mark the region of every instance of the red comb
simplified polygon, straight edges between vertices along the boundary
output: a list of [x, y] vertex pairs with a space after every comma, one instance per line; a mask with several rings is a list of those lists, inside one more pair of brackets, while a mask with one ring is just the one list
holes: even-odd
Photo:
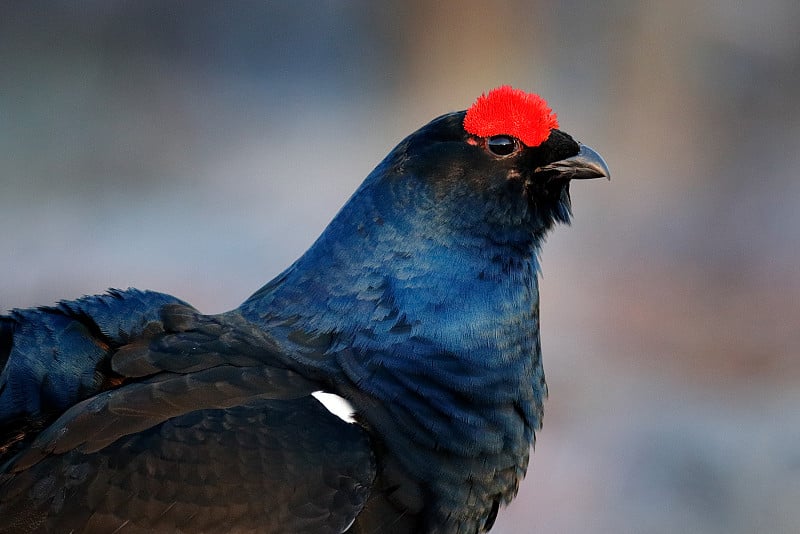
[[557, 118], [544, 99], [537, 95], [507, 86], [502, 86], [481, 95], [467, 111], [463, 124], [465, 131], [480, 137], [488, 137], [498, 135], [509, 135], [517, 138], [528, 147], [537, 146], [548, 138], [551, 130], [558, 127]]

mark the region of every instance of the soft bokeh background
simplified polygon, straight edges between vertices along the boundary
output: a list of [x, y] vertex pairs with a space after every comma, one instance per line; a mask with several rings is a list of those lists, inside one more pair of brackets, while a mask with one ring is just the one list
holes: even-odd
[[558, 113], [562, 127], [605, 155], [615, 179], [573, 184], [574, 224], [553, 233], [543, 253], [542, 314], [544, 355], [551, 395], [533, 463], [516, 502], [500, 516], [496, 532], [800, 533], [800, 135], [800, 4], [795, 0], [740, 1], [480, 2], [112, 2], [1, 2], [0, 15], [0, 311], [129, 286], [168, 291], [211, 313], [233, 308], [305, 250], [362, 179], [399, 139], [440, 113], [467, 107], [479, 93], [506, 82], [542, 94]]

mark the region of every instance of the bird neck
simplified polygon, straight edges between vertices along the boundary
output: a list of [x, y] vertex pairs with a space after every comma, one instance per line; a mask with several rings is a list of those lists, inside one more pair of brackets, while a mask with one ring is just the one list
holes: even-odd
[[530, 358], [531, 348], [538, 343], [537, 239], [523, 229], [509, 236], [487, 227], [486, 236], [459, 234], [459, 228], [433, 210], [408, 214], [408, 209], [380, 198], [381, 189], [366, 195], [355, 194], [311, 248], [289, 268], [249, 298], [239, 309], [245, 316], [266, 326], [274, 334], [302, 331], [306, 336], [323, 335], [338, 339], [340, 344], [368, 349], [379, 349], [389, 342], [402, 344], [414, 340], [425, 340], [438, 351], [457, 354], [464, 363], [475, 364], [482, 374], [492, 364], [504, 369], [510, 361]]
[[538, 247], [542, 237], [521, 223], [498, 222], [494, 227], [487, 224], [480, 234], [475, 232], [479, 210], [465, 206], [457, 213], [440, 211], [434, 192], [405, 187], [402, 177], [393, 180], [381, 179], [395, 163], [391, 153], [365, 181], [308, 251], [289, 268], [253, 295], [241, 306], [241, 311], [252, 318], [293, 317], [309, 332], [355, 333], [364, 330], [379, 332], [381, 327], [410, 328], [415, 336], [435, 339], [445, 348], [465, 349], [465, 342], [486, 343], [481, 337], [531, 314], [538, 301], [536, 281]]
[[538, 328], [537, 244], [532, 240], [463, 236], [432, 214], [428, 220], [417, 212], [414, 221], [377, 207], [378, 203], [363, 198], [347, 204], [315, 244], [296, 263], [245, 302], [239, 310], [249, 319], [260, 323], [307, 369], [320, 371], [320, 376], [331, 377], [331, 387], [354, 403], [360, 421], [380, 435], [396, 468], [386, 468], [403, 480], [392, 481], [405, 489], [396, 495], [409, 508], [416, 502], [434, 503], [435, 515], [459, 517], [454, 510], [477, 506], [473, 512], [483, 518], [499, 500], [511, 499], [527, 465], [528, 451], [541, 420], [542, 403], [546, 390], [540, 358]]

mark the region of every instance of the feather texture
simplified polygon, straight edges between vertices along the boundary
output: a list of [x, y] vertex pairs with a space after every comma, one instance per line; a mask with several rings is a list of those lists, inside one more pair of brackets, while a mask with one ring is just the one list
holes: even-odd
[[[482, 97], [470, 110], [440, 116], [401, 142], [372, 172], [315, 243], [301, 258], [232, 312], [207, 316], [172, 296], [131, 289], [62, 302], [54, 307], [14, 311], [0, 321], [0, 533], [79, 532], [138, 532], [472, 533], [490, 530], [500, 507], [514, 497], [528, 465], [530, 448], [541, 425], [546, 390], [539, 340], [538, 254], [545, 235], [556, 222], [569, 222], [569, 178], [601, 175], [605, 165], [555, 126], [555, 117], [541, 100], [503, 88]], [[321, 392], [337, 395], [352, 404], [354, 423], [335, 417], [313, 397]], [[501, 134], [520, 137], [501, 154], [474, 137]]]

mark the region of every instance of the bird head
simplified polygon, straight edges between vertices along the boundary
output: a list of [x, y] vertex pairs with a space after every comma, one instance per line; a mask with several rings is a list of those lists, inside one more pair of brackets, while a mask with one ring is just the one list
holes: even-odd
[[607, 165], [594, 150], [577, 142], [569, 135], [558, 129], [557, 117], [541, 97], [505, 85], [480, 96], [469, 109], [440, 116], [406, 138], [387, 158], [372, 176], [381, 180], [366, 180], [367, 187], [388, 188], [381, 196], [390, 195], [401, 209], [415, 208], [415, 217], [422, 210], [430, 210], [441, 225], [460, 233], [483, 233], [495, 239], [528, 240], [547, 231], [554, 222], [568, 222], [571, 214], [569, 186], [571, 180], [611, 176]]

